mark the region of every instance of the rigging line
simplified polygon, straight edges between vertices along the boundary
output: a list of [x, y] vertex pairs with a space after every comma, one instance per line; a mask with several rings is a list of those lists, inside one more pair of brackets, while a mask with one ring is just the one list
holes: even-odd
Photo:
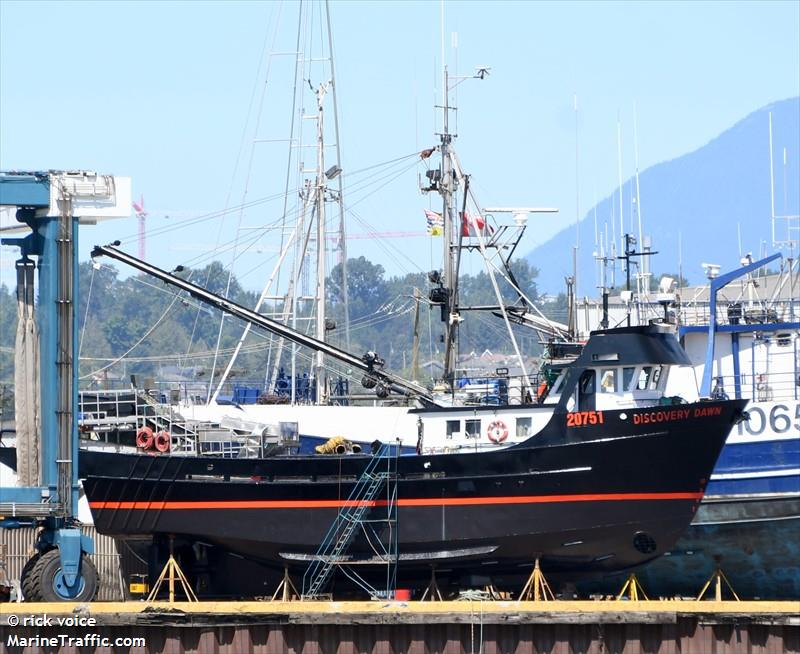
[[[315, 33], [319, 40], [318, 47], [320, 53], [324, 53], [324, 32], [322, 28], [323, 23], [322, 14], [322, 3], [316, 4], [316, 3], [312, 5], [312, 30], [311, 28], [312, 38]], [[325, 61], [322, 62], [323, 76], [325, 80], [329, 79], [327, 72], [325, 69]], [[319, 26], [316, 30], [314, 27], [315, 24]]]
[[563, 334], [542, 312], [538, 307], [506, 274], [502, 269], [498, 268], [494, 261], [486, 258], [486, 263], [494, 269], [527, 303], [540, 317], [548, 321], [552, 329]]
[[370, 192], [356, 201], [350, 202], [350, 206], [362, 202], [364, 197], [368, 197], [385, 185], [380, 183], [386, 180], [392, 181], [404, 173], [418, 166], [418, 162], [414, 160], [403, 165], [397, 164], [375, 172], [373, 175], [359, 180], [349, 187], [348, 197], [352, 197], [357, 193], [370, 189], [373, 185], [382, 184]]
[[244, 271], [237, 276], [237, 280], [240, 282], [248, 277], [258, 270], [269, 264], [275, 257], [265, 257], [262, 261], [251, 268]]
[[[261, 69], [267, 47], [267, 43], [269, 36], [269, 28], [265, 33], [259, 58], [255, 81], [252, 87], [245, 120], [225, 202], [225, 212], [227, 213], [233, 191], [233, 186], [239, 167], [247, 138], [247, 134], [253, 110], [253, 106], [261, 75]], [[240, 225], [246, 201], [248, 187], [252, 166], [254, 147], [254, 140], [258, 133], [260, 122], [260, 117], [266, 86], [266, 81], [261, 87], [258, 110], [256, 114], [253, 141], [251, 141], [250, 154], [244, 190], [242, 195], [242, 199], [238, 206], [239, 220]], [[278, 5], [278, 16], [274, 23], [274, 29], [272, 42], [273, 50], [283, 4], [281, 1]], [[224, 219], [219, 226], [217, 236], [217, 245], [224, 226]], [[267, 58], [267, 68], [264, 78], [268, 80], [271, 60]]]
[[[502, 349], [502, 341], [504, 337], [504, 332], [494, 323], [490, 323], [485, 318], [478, 321], [480, 323], [482, 331], [480, 335], [476, 336], [471, 334], [470, 330], [465, 330], [468, 336], [464, 340], [468, 342], [470, 348], [474, 348], [483, 349], [490, 348], [499, 352], [497, 345], [500, 345]], [[491, 337], [488, 341], [480, 337], [490, 336]], [[477, 326], [477, 323], [472, 324]]]
[[[117, 283], [124, 284], [129, 281], [145, 286], [158, 292], [163, 293], [171, 297], [173, 294], [170, 290], [162, 286], [157, 285], [150, 282], [143, 276], [137, 275], [133, 275]], [[192, 308], [199, 308], [203, 310], [210, 311], [210, 309], [208, 309], [199, 303], [189, 299], [184, 299]], [[113, 265], [103, 263], [99, 265], [103, 268], [116, 273], [119, 272]]]
[[[228, 241], [221, 246], [213, 250], [202, 252], [194, 256], [182, 260], [182, 264], [187, 267], [197, 268], [219, 260], [220, 255], [228, 253], [235, 247], [233, 241]], [[248, 239], [238, 239], [250, 244], [248, 248], [252, 247], [258, 243], [263, 237], [263, 233], [259, 230], [253, 233]], [[220, 263], [224, 271], [228, 269], [224, 264]]]
[[[411, 163], [401, 167], [398, 166], [382, 171], [371, 178], [360, 181], [354, 186], [349, 188], [348, 197], [352, 197], [376, 184], [381, 184], [356, 200], [348, 203], [352, 207], [361, 202], [383, 188], [389, 183], [399, 178], [401, 175], [417, 166], [417, 161], [412, 161]], [[386, 181], [385, 183], [380, 183]]]
[[[330, 364], [324, 364], [323, 369], [326, 372], [339, 375], [353, 381], [359, 381], [361, 377], [352, 372], [350, 373], [337, 369]], [[301, 350], [296, 353], [296, 358], [300, 360], [301, 366], [305, 365], [310, 367], [314, 361], [314, 356]], [[267, 343], [262, 349], [265, 349], [271, 344]], [[129, 361], [135, 361], [135, 359], [129, 359]], [[273, 341], [278, 341], [276, 337]]]
[[[387, 560], [387, 553], [376, 533], [375, 535], [374, 529], [367, 530], [367, 524], [362, 520], [361, 528], [364, 538], [378, 559]], [[375, 545], [372, 540], [370, 533], [372, 533], [384, 551], [380, 551]], [[380, 519], [379, 522], [385, 522], [385, 519]]]
[[358, 322], [355, 324], [355, 328], [360, 329], [374, 325], [381, 322], [408, 314], [413, 310], [413, 307], [409, 306], [401, 309], [379, 314], [377, 313], [360, 317]]
[[412, 166], [408, 166], [397, 172], [397, 173], [390, 177], [388, 175], [384, 178], [385, 180], [381, 185], [347, 205], [346, 209], [352, 210], [357, 205], [361, 203], [385, 187], [398, 179], [406, 172], [417, 164], [412, 164]]
[[[179, 360], [186, 355], [180, 354], [164, 354], [142, 357], [128, 357], [127, 353], [121, 356], [113, 358], [101, 357], [81, 357], [81, 360], [90, 361], [110, 361], [112, 366], [121, 361], [132, 362], [164, 361], [169, 360]], [[261, 332], [254, 332], [254, 335], [269, 342], [263, 345], [253, 344], [244, 348], [249, 352], [253, 353], [264, 350], [272, 344], [279, 341], [280, 337], [275, 336]], [[203, 352], [189, 355], [188, 358], [193, 359], [211, 358], [215, 353], [230, 353], [235, 348], [226, 348], [219, 350], [210, 350]], [[307, 362], [313, 361], [313, 356], [302, 351], [298, 351], [297, 356], [301, 359]], [[336, 372], [336, 369], [332, 366], [325, 366], [328, 371]], [[109, 367], [108, 365], [90, 374], [95, 374]], [[355, 379], [358, 377], [350, 375], [349, 379]], [[156, 326], [155, 324], [148, 333], [151, 333]], [[85, 380], [86, 376], [80, 378]], [[129, 353], [133, 348], [128, 350]]]
[[[281, 227], [279, 248], [282, 253], [285, 247], [287, 216], [289, 197], [288, 189], [290, 180], [293, 155], [292, 143], [294, 142], [296, 126], [298, 93], [299, 93], [298, 82], [302, 18], [303, 7], [301, 2], [298, 6], [298, 22], [295, 43], [295, 53], [299, 53], [295, 56], [290, 119], [289, 141], [287, 144], [286, 163], [283, 204], [281, 219]], [[266, 372], [270, 369], [272, 351], [270, 348], [267, 358]], [[276, 286], [280, 288], [281, 278], [279, 269], [276, 279]], [[302, 129], [299, 137], [302, 138]], [[298, 187], [300, 186], [298, 179]]]
[[164, 311], [156, 322], [147, 330], [145, 334], [138, 339], [136, 343], [128, 349], [125, 353], [109, 364], [87, 374], [79, 377], [80, 380], [87, 379], [111, 367], [123, 359], [132, 351], [137, 347], [161, 324], [180, 297], [178, 293], [176, 293], [171, 303]]
[[[211, 402], [211, 389], [214, 383], [217, 361], [217, 356], [215, 355], [212, 365], [212, 369], [209, 383], [207, 403]], [[224, 322], [226, 314], [223, 311], [220, 320], [220, 326], [215, 350], [219, 350], [221, 343]], [[229, 290], [233, 264], [237, 260], [235, 255], [231, 262], [231, 268], [229, 272], [228, 283], [226, 290], [225, 297], [227, 297]], [[224, 374], [227, 375], [234, 364], [236, 355], [234, 355], [228, 365]], [[256, 241], [254, 241], [240, 254], [243, 255], [254, 245]], [[246, 338], [247, 330], [242, 334], [242, 339]], [[219, 391], [213, 395], [216, 396]]]
[[[186, 358], [190, 354], [194, 341], [199, 320], [201, 313], [200, 308], [198, 305], [193, 323], [192, 328], [190, 335], [189, 342], [186, 349]], [[186, 366], [184, 358], [184, 362], [180, 363], [179, 371], [181, 376], [183, 376]]]
[[[292, 234], [291, 239], [281, 253], [270, 277], [255, 305], [254, 311], [258, 312], [262, 305], [271, 286], [274, 279], [278, 273], [285, 257], [289, 251], [289, 246], [291, 245], [299, 230], [299, 224]], [[246, 323], [236, 347], [224, 371], [221, 376], [216, 390], [210, 398], [215, 401], [236, 360], [238, 354], [251, 328], [251, 323]], [[212, 380], [214, 371], [212, 369]]]
[[[191, 351], [192, 345], [193, 345], [197, 327], [199, 322], [199, 318], [201, 313], [201, 307], [197, 305], [197, 312], [194, 320], [189, 342], [186, 350], [187, 356]], [[212, 269], [209, 266], [206, 276], [206, 286], [208, 286]], [[185, 365], [181, 365], [181, 374], [185, 368]], [[255, 235], [257, 241], [261, 236]]]
[[520, 351], [511, 326], [506, 308], [493, 271], [493, 264], [487, 255], [484, 240], [480, 230], [476, 224], [475, 226], [476, 234], [480, 250], [484, 260], [486, 262], [489, 275], [495, 294], [498, 300], [505, 324], [513, 347], [523, 373], [523, 389], [527, 390], [528, 383], [527, 381], [528, 375], [525, 364]]
[[[259, 132], [264, 100], [271, 69], [272, 57], [270, 56], [267, 61], [267, 66], [265, 74], [265, 82], [262, 86], [256, 115], [252, 141], [250, 145], [250, 151], [240, 206], [245, 203], [249, 189], [253, 168], [256, 144], [255, 140]], [[233, 276], [233, 268], [238, 256], [238, 246], [244, 214], [244, 210], [240, 208], [235, 232], [236, 236], [235, 244], [232, 251], [227, 280], [223, 297], [228, 299]], [[220, 319], [216, 348], [218, 349], [221, 343], [224, 325], [225, 315], [223, 312]], [[274, 52], [278, 29], [279, 19], [275, 24], [275, 29], [273, 33], [272, 50]], [[216, 372], [217, 359], [215, 358], [212, 365], [211, 380], [213, 380]], [[266, 51], [266, 38], [261, 57]], [[228, 198], [232, 192], [233, 182], [232, 180]], [[221, 220], [218, 241], [223, 224]], [[282, 2], [278, 7], [282, 10]], [[252, 110], [252, 104], [248, 111]], [[233, 366], [233, 361], [229, 364]], [[211, 389], [209, 385], [209, 394]]]
[[[359, 318], [356, 327], [360, 329], [391, 319], [410, 313], [413, 307], [403, 307], [398, 310], [394, 310], [390, 313], [382, 314], [370, 314]], [[335, 329], [331, 331], [333, 335], [341, 335], [341, 329]], [[306, 320], [311, 321], [314, 316], [309, 316]], [[225, 352], [226, 350], [222, 348], [221, 352]], [[252, 333], [257, 334], [257, 332]]]
[[[353, 210], [347, 210], [356, 219], [357, 223], [366, 229], [367, 233], [375, 236], [373, 243], [385, 253], [397, 266], [402, 271], [406, 273], [417, 272], [424, 272], [423, 268], [413, 259], [401, 249], [397, 246], [379, 237], [380, 232], [375, 227], [369, 223], [361, 216]], [[411, 268], [401, 262], [400, 257], [411, 265]]]
[[397, 254], [408, 261], [417, 272], [424, 272], [422, 268], [413, 259], [397, 246], [380, 237], [380, 231], [362, 216], [354, 210], [348, 208], [348, 211], [356, 220], [366, 230], [367, 234], [372, 235], [376, 244], [384, 250], [401, 269], [408, 273], [408, 269], [401, 265], [398, 258], [392, 254], [391, 250], [395, 250]]
[[[148, 236], [157, 236], [177, 230], [187, 226], [192, 226], [202, 222], [216, 218], [223, 217], [238, 210], [239, 206], [233, 206], [226, 209], [215, 210], [179, 221], [172, 222], [167, 226], [153, 229], [148, 231]], [[284, 193], [276, 193], [276, 194], [260, 198], [247, 202], [243, 208], [250, 208], [284, 198]], [[135, 240], [138, 236], [138, 232], [126, 234], [120, 237], [121, 241]]]
[[[182, 353], [168, 353], [136, 357], [125, 357], [125, 361], [131, 363], [138, 363], [154, 361], [169, 361], [182, 359], [185, 355]], [[207, 350], [189, 355], [190, 359], [207, 359], [213, 356], [215, 350]], [[269, 345], [260, 343], [246, 346], [241, 350], [249, 352], [256, 352], [264, 350]], [[80, 361], [115, 361], [116, 357], [103, 357], [81, 356]], [[220, 351], [230, 353], [235, 348], [225, 348]]]
[[[292, 275], [289, 281], [287, 292], [284, 297], [281, 315], [277, 320], [287, 325], [291, 322], [293, 328], [297, 327], [297, 286], [302, 283], [301, 276], [303, 265], [308, 249], [308, 245], [310, 240], [316, 211], [312, 206], [308, 227], [305, 232], [305, 237], [301, 245], [300, 239], [295, 239], [294, 248], [294, 257], [292, 263]], [[281, 337], [276, 344], [277, 351], [272, 369], [272, 378], [277, 377], [279, 363], [282, 358], [286, 340]], [[303, 227], [310, 200], [310, 196], [306, 196], [300, 218], [295, 229], [299, 232]], [[294, 375], [296, 356], [298, 350], [296, 342], [291, 345], [291, 365], [292, 375]], [[296, 400], [293, 389], [292, 401]], [[310, 330], [310, 321], [306, 328]]]
[[[232, 173], [225, 202], [225, 213], [227, 213], [233, 191], [233, 187], [245, 145], [250, 117], [252, 114], [252, 110], [264, 55], [266, 51], [269, 31], [270, 30], [266, 30], [263, 41], [256, 74], [256, 81], [253, 85], [251, 92], [247, 110], [247, 117], [244, 124]], [[198, 310], [187, 347], [187, 353], [191, 351], [191, 348], [195, 338], [198, 321], [200, 315]], [[280, 15], [282, 8], [282, 3], [279, 3], [277, 11], [278, 13], [275, 22], [275, 35], [277, 32], [277, 27], [280, 21]], [[224, 224], [224, 218], [220, 222], [216, 240], [218, 246]], [[207, 286], [211, 271], [209, 269], [206, 279]], [[240, 217], [243, 210], [244, 201], [240, 205]], [[275, 36], [273, 34], [273, 45]]]
[[388, 312], [401, 311], [412, 305], [412, 298], [404, 294], [400, 293], [383, 303], [374, 313], [381, 312]]
[[[233, 241], [228, 241], [221, 247], [209, 252], [203, 252], [195, 256], [183, 260], [182, 263], [185, 267], [190, 267], [198, 270], [200, 266], [204, 266], [217, 261], [219, 255], [224, 254], [232, 250], [234, 246]], [[262, 239], [262, 234], [255, 232], [244, 242], [249, 243], [246, 251], [258, 243]], [[221, 263], [220, 264], [225, 272], [229, 268]]]
[[355, 327], [351, 326], [351, 329], [356, 332], [386, 322], [410, 313], [414, 310], [410, 307], [409, 309], [400, 313], [373, 319], [373, 321], [356, 325]]
[[80, 360], [80, 352], [81, 354], [87, 324], [92, 294], [94, 277], [96, 269], [93, 265], [90, 279], [90, 283], [87, 296], [86, 307], [79, 343], [78, 353], [78, 357]]
[[[499, 327], [495, 321], [490, 319], [488, 316], [484, 316], [478, 315], [476, 321], [482, 323], [484, 333], [488, 331], [497, 339], [505, 339], [505, 330]], [[528, 334], [524, 335], [528, 337]]]
[[363, 168], [348, 172], [346, 176], [351, 177], [362, 173], [373, 170], [380, 167], [401, 162], [407, 159], [413, 158], [417, 158], [421, 155], [417, 150], [415, 152], [405, 155], [383, 162], [371, 165]]
[[367, 319], [370, 319], [376, 316], [380, 316], [393, 313], [396, 311], [405, 309], [407, 305], [405, 303], [400, 305], [399, 309], [395, 308], [394, 303], [395, 299], [384, 304], [373, 311], [360, 316], [354, 320], [355, 323], [362, 322]]
[[353, 177], [352, 173], [343, 174], [351, 185], [348, 195], [352, 195], [352, 189], [359, 189], [370, 186], [375, 180], [390, 174], [395, 170], [411, 168], [418, 165], [418, 161], [407, 162], [408, 157], [398, 160], [394, 163], [374, 170], [370, 175], [350, 181]]

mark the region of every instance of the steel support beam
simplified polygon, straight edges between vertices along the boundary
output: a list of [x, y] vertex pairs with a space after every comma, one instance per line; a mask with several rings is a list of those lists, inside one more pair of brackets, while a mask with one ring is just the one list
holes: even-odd
[[716, 322], [716, 300], [717, 292], [733, 281], [781, 257], [780, 253], [775, 254], [712, 279], [710, 285], [710, 295], [708, 337], [708, 342], [703, 375], [700, 390], [700, 397], [709, 397], [711, 393], [711, 383], [713, 376], [713, 372], [715, 341], [715, 336], [718, 330]]

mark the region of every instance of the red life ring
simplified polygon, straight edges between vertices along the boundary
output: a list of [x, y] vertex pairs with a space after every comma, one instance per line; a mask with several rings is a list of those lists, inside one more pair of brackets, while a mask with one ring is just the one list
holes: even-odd
[[136, 440], [136, 444], [138, 448], [146, 450], [150, 449], [153, 445], [154, 439], [154, 435], [152, 429], [146, 426], [144, 426], [137, 431]]
[[159, 431], [155, 436], [155, 448], [160, 452], [164, 453], [170, 451], [170, 436], [169, 432], [165, 431]]
[[501, 420], [496, 420], [489, 424], [487, 432], [489, 440], [495, 443], [500, 443], [506, 440], [508, 436], [508, 430], [506, 424]]

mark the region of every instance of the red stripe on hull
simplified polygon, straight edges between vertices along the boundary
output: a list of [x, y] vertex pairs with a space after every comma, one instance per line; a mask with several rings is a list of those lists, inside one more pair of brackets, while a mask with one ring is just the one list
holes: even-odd
[[[373, 500], [361, 503], [344, 500], [258, 500], [224, 501], [96, 501], [89, 504], [92, 509], [155, 510], [230, 509], [276, 509], [299, 508], [340, 508], [358, 506], [387, 506], [387, 500]], [[703, 496], [703, 492], [679, 492], [675, 493], [626, 493], [563, 495], [448, 498], [416, 498], [398, 499], [398, 506], [450, 506], [506, 504], [530, 504], [568, 502], [666, 500], [700, 500]]]

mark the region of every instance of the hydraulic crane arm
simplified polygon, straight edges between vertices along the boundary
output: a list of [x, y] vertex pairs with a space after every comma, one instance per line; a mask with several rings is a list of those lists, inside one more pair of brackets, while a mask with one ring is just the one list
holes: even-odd
[[197, 300], [295, 343], [330, 356], [356, 369], [362, 370], [374, 384], [381, 383], [407, 396], [416, 398], [426, 403], [434, 403], [430, 394], [421, 386], [381, 369], [382, 361], [373, 353], [369, 352], [363, 357], [359, 357], [325, 342], [309, 336], [213, 293], [201, 287], [138, 259], [112, 246], [94, 246], [91, 257], [107, 256], [123, 263], [188, 293]]

